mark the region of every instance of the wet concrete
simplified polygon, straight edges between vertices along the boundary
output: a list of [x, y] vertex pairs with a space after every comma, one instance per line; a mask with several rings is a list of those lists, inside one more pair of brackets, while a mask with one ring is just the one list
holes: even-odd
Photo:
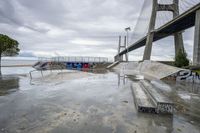
[[168, 96], [175, 104], [175, 113], [180, 115], [186, 117], [188, 122], [193, 123], [195, 119], [196, 123], [200, 123], [200, 86], [199, 84], [195, 84], [184, 82], [167, 81], [161, 82], [163, 81], [152, 81], [152, 83], [156, 86], [162, 91], [164, 95]]
[[3, 95], [5, 95], [13, 92], [18, 90], [19, 86], [19, 77], [15, 76], [3, 76], [5, 77], [0, 77], [0, 96]]
[[[132, 82], [136, 82], [143, 76], [130, 76], [110, 72], [102, 74], [98, 72], [98, 74], [94, 73], [70, 72], [70, 74], [66, 72], [67, 73], [51, 76], [47, 76], [43, 78], [39, 78], [33, 79], [30, 83], [30, 78], [22, 76], [14, 76], [18, 78], [17, 85], [13, 88], [17, 91], [13, 91], [10, 93], [3, 93], [0, 97], [0, 132], [5, 133], [42, 133], [46, 132], [51, 133], [156, 133], [181, 133], [200, 133], [200, 118], [199, 109], [200, 105], [199, 98], [200, 98], [199, 93], [195, 93], [194, 97], [188, 101], [187, 96], [179, 95], [183, 92], [191, 96], [194, 93], [190, 89], [185, 91], [185, 86], [173, 85], [173, 83], [165, 83], [158, 81], [154, 81], [154, 84], [158, 86], [164, 86], [161, 90], [169, 97], [171, 98], [179, 104], [184, 108], [188, 108], [189, 103], [192, 102], [192, 108], [186, 113], [177, 107], [175, 115], [162, 115], [138, 113], [135, 107], [130, 85]], [[71, 79], [66, 75], [71, 75]], [[195, 111], [191, 110], [195, 107]]]

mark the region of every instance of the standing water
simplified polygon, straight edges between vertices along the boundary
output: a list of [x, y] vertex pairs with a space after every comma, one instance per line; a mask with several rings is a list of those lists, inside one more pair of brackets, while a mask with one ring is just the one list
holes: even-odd
[[45, 72], [44, 77], [42, 77], [37, 71], [31, 81], [27, 72], [33, 68], [17, 67], [19, 68], [3, 68], [4, 77], [0, 79], [0, 111], [0, 132], [5, 133], [43, 133], [47, 132], [56, 133], [132, 133], [172, 133], [170, 132], [179, 133], [199, 133], [200, 131], [200, 97], [199, 90], [197, 91], [190, 90], [189, 86], [186, 90], [185, 85], [168, 82], [154, 81], [152, 83], [160, 88], [164, 94], [172, 99], [176, 105], [174, 115], [163, 115], [142, 113], [138, 113], [135, 106], [130, 84], [134, 82], [138, 82], [141, 76], [132, 76], [130, 77], [116, 72], [106, 72], [90, 73], [70, 70], [62, 71]]

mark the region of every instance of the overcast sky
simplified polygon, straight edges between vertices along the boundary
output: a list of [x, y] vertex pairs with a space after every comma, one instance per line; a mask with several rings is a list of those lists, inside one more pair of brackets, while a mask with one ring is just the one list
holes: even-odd
[[[118, 41], [118, 36], [125, 34], [124, 28], [130, 26], [133, 30], [142, 7], [143, 0], [0, 0], [0, 33], [6, 34], [19, 41], [21, 51], [19, 56], [93, 56], [99, 56], [111, 58], [117, 53]], [[153, 59], [162, 60], [173, 59], [174, 53], [173, 39], [170, 37], [164, 40], [157, 42], [153, 49]], [[192, 54], [193, 38], [193, 28], [184, 32], [185, 46], [190, 58]], [[138, 60], [142, 58], [143, 48], [130, 53], [130, 58], [133, 60]]]

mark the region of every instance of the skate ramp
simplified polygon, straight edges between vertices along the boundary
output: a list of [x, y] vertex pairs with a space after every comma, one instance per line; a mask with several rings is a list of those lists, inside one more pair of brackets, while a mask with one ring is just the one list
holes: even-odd
[[176, 67], [171, 66], [161, 63], [153, 61], [144, 61], [142, 62], [124, 62], [120, 63], [113, 68], [115, 70], [120, 71], [118, 70], [123, 71], [124, 74], [129, 75], [133, 75], [138, 74], [142, 75], [147, 79], [162, 79], [171, 75], [179, 72], [185, 69], [181, 69]]

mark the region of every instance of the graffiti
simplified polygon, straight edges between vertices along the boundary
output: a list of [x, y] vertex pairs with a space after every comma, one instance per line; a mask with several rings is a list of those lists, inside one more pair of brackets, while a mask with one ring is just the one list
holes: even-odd
[[157, 108], [157, 112], [160, 113], [173, 113], [173, 104], [165, 103], [158, 103]]
[[66, 69], [73, 70], [71, 69], [80, 70], [85, 70], [95, 68], [93, 67], [97, 64], [95, 63], [90, 63], [74, 62], [38, 62], [32, 66], [34, 68], [38, 70], [46, 70], [61, 69]]
[[156, 108], [148, 107], [138, 106], [138, 110], [139, 112], [148, 113], [166, 113], [173, 114], [173, 104], [167, 103], [158, 103]]
[[66, 64], [66, 68], [69, 69], [78, 69], [76, 70], [88, 69], [93, 68], [94, 63], [79, 63], [67, 62]]
[[194, 72], [190, 70], [182, 70], [165, 78], [163, 78], [169, 80], [184, 81], [194, 83], [200, 83], [200, 75], [196, 72]]
[[144, 107], [138, 106], [138, 111], [144, 113], [157, 113], [155, 108], [149, 107]]
[[194, 83], [200, 83], [200, 75], [198, 73], [194, 72], [193, 72], [190, 70], [183, 70], [179, 72], [175, 75], [176, 77], [176, 81], [186, 81]]

